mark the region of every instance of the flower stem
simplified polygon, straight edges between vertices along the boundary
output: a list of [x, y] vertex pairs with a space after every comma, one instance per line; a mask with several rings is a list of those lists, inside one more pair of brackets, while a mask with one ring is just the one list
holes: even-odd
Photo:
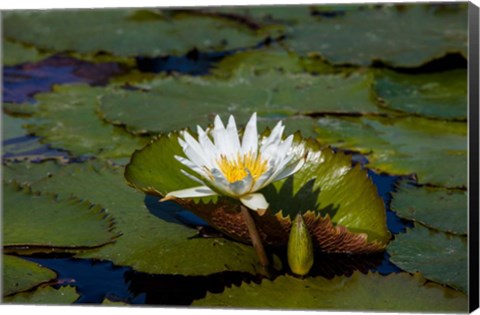
[[242, 204], [241, 208], [241, 212], [248, 230], [253, 246], [255, 249], [260, 261], [261, 266], [269, 266], [269, 261], [267, 257], [260, 237], [254, 221], [252, 217], [249, 212], [250, 210], [245, 207]]

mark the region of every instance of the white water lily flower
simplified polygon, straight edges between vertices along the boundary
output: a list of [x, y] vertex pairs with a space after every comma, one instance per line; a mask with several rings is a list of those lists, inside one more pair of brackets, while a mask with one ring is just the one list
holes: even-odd
[[199, 175], [198, 179], [181, 169], [182, 173], [201, 184], [201, 186], [175, 191], [168, 193], [164, 199], [202, 197], [216, 195], [223, 195], [238, 199], [247, 207], [260, 213], [265, 212], [269, 205], [264, 196], [256, 192], [271, 183], [291, 175], [298, 171], [304, 165], [304, 157], [298, 158], [292, 151], [293, 134], [282, 141], [282, 135], [285, 127], [281, 121], [274, 127], [270, 135], [261, 139], [260, 144], [257, 129], [256, 113], [254, 113], [248, 122], [241, 143], [240, 141], [234, 117], [230, 116], [226, 129], [219, 116], [215, 116], [214, 128], [211, 132], [213, 137], [213, 142], [207, 134], [201, 127], [197, 126], [198, 134], [198, 141], [187, 132], [182, 133], [183, 139], [179, 138], [179, 142], [187, 158], [175, 155], [176, 159]]

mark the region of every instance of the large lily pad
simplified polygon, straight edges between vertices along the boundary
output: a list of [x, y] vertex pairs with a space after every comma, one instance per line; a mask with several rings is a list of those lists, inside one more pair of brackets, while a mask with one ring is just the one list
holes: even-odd
[[3, 255], [3, 272], [2, 295], [6, 296], [31, 289], [39, 285], [50, 281], [56, 278], [56, 273], [50, 269], [40, 266], [39, 264], [28, 261], [19, 257], [8, 255]]
[[407, 230], [407, 234], [400, 234], [395, 236], [395, 240], [391, 242], [388, 248], [390, 255], [390, 260], [396, 265], [406, 271], [411, 272], [420, 272], [427, 279], [456, 288], [466, 293], [468, 292], [468, 246], [467, 237], [463, 236], [458, 236], [430, 229], [416, 223], [414, 228]]
[[300, 24], [292, 26], [287, 34], [291, 39], [285, 42], [291, 49], [300, 54], [319, 53], [332, 63], [343, 64], [369, 65], [374, 61], [381, 61], [392, 66], [411, 67], [417, 67], [432, 59], [441, 57], [448, 53], [457, 52], [466, 57], [468, 37], [467, 32], [468, 27], [467, 5], [461, 4], [445, 8], [428, 4], [387, 5], [366, 9], [351, 10], [333, 18], [325, 18], [317, 16], [305, 17]]
[[54, 87], [54, 93], [37, 94], [38, 110], [33, 114], [34, 121], [27, 125], [28, 130], [35, 135], [42, 137], [42, 141], [50, 144], [51, 146], [68, 150], [75, 155], [94, 155], [106, 158], [118, 158], [130, 156], [136, 148], [140, 148], [148, 142], [148, 138], [134, 137], [119, 127], [110, 125], [102, 121], [96, 114], [97, 99], [106, 92], [106, 88], [96, 88], [81, 84]]
[[432, 228], [451, 233], [467, 235], [468, 230], [468, 195], [466, 191], [460, 190], [451, 190], [439, 188], [425, 187], [418, 187], [411, 184], [406, 181], [402, 181], [399, 185], [397, 191], [393, 193], [391, 208], [400, 217], [416, 221]]
[[318, 137], [321, 142], [345, 149], [349, 149], [369, 154], [369, 167], [395, 174], [416, 174], [419, 183], [451, 187], [466, 187], [467, 181], [467, 124], [462, 122], [451, 122], [425, 119], [418, 117], [408, 117], [395, 119], [378, 117], [355, 117], [351, 118], [331, 117], [325, 117], [318, 120]]
[[115, 243], [77, 255], [81, 257], [108, 260], [119, 266], [129, 266], [138, 271], [155, 274], [205, 275], [225, 271], [240, 271], [254, 273], [261, 272], [261, 267], [258, 263], [258, 259], [252, 247], [226, 239], [216, 239], [196, 237], [196, 230], [181, 224], [162, 219], [165, 215], [147, 209], [144, 199], [145, 195], [129, 187], [125, 182], [123, 176], [123, 168], [113, 168], [101, 163], [86, 163], [65, 165], [60, 172], [31, 184], [32, 190], [52, 193], [56, 193], [63, 203], [71, 195], [77, 196], [102, 205], [107, 213], [115, 217], [115, 228], [122, 233]]
[[207, 125], [216, 113], [225, 116], [229, 113], [235, 114], [237, 121], [246, 121], [254, 111], [263, 118], [293, 115], [299, 113], [322, 113], [326, 112], [341, 113], [375, 113], [381, 111], [371, 98], [369, 88], [373, 81], [373, 75], [369, 73], [356, 73], [346, 77], [342, 75], [325, 75], [315, 76], [307, 74], [280, 74], [274, 70], [257, 76], [251, 73], [243, 72], [227, 80], [183, 77], [161, 78], [153, 81], [148, 92], [142, 91], [119, 90], [103, 97], [100, 106], [100, 111], [106, 120], [115, 124], [124, 125], [134, 133], [152, 133], [165, 132], [190, 127], [194, 128], [198, 124]]
[[52, 287], [48, 286], [39, 288], [32, 292], [28, 292], [16, 294], [15, 295], [4, 298], [2, 302], [9, 304], [31, 304], [64, 305], [73, 304], [80, 296], [76, 291], [75, 287], [70, 286], [66, 286], [56, 289]]
[[71, 198], [58, 202], [53, 195], [32, 194], [26, 189], [21, 189], [16, 183], [3, 185], [3, 199], [4, 203], [3, 214], [3, 245], [7, 248], [19, 248], [23, 247], [71, 249], [77, 249], [97, 247], [111, 242], [115, 239], [116, 235], [112, 228], [114, 224], [112, 218], [106, 215], [101, 206], [95, 206], [87, 201]]
[[4, 35], [15, 40], [35, 45], [43, 49], [58, 51], [76, 51], [80, 53], [92, 53], [100, 51], [105, 51], [122, 56], [131, 56], [146, 55], [150, 56], [169, 55], [181, 55], [194, 48], [204, 51], [219, 51], [256, 45], [260, 41], [267, 36], [259, 30], [250, 28], [242, 23], [211, 16], [197, 14], [193, 11], [182, 12], [173, 10], [159, 11], [155, 10], [107, 9], [97, 10], [56, 10], [9, 12], [4, 13]]
[[404, 273], [385, 276], [372, 273], [366, 275], [356, 271], [351, 277], [343, 276], [328, 280], [320, 277], [300, 279], [289, 276], [281, 276], [272, 281], [264, 280], [259, 284], [243, 284], [239, 287], [226, 288], [224, 292], [219, 294], [208, 293], [205, 299], [194, 301], [194, 306], [210, 307], [273, 308], [290, 309], [339, 310], [343, 311], [350, 310], [358, 311], [362, 310], [388, 312], [388, 311], [417, 312], [466, 312], [468, 308], [468, 300], [467, 296], [453, 290], [444, 288], [436, 284], [428, 283], [419, 275], [411, 275]]
[[2, 179], [6, 182], [10, 183], [15, 182], [22, 186], [27, 186], [36, 181], [52, 176], [56, 172], [61, 169], [61, 165], [54, 161], [45, 161], [41, 163], [32, 163], [28, 162], [18, 163], [8, 163], [2, 165]]
[[[387, 243], [390, 237], [387, 229], [384, 205], [367, 173], [358, 166], [352, 168], [350, 157], [341, 153], [335, 153], [329, 148], [321, 149], [315, 141], [304, 142], [297, 137], [296, 151], [300, 154], [308, 149], [309, 152], [305, 166], [290, 179], [276, 183], [274, 187], [265, 188], [264, 192], [271, 205], [270, 214], [262, 217], [256, 216], [257, 225], [265, 241], [273, 245], [284, 245], [292, 222], [277, 213], [282, 210], [286, 214], [316, 210], [323, 216], [329, 215], [326, 219], [311, 218], [310, 231], [321, 239], [315, 244], [330, 252], [341, 251], [362, 252], [369, 243], [377, 244], [369, 251], [382, 250], [381, 244]], [[185, 167], [173, 157], [183, 154], [176, 134], [161, 136], [143, 149], [135, 153], [126, 169], [125, 176], [131, 185], [144, 192], [164, 196], [169, 192], [199, 185], [179, 172]], [[236, 239], [248, 241], [247, 229], [240, 216], [238, 206], [225, 198], [220, 198], [216, 204], [208, 204], [209, 200], [204, 200], [199, 203], [179, 200], [181, 204], [199, 215], [214, 226]], [[330, 220], [341, 229], [345, 229], [351, 233], [359, 233], [361, 241], [349, 239], [340, 231], [327, 227]], [[346, 249], [338, 244], [348, 240], [353, 242], [360, 242], [361, 246]], [[316, 232], [317, 225], [324, 227]], [[326, 243], [332, 243], [337, 246], [326, 246]]]
[[448, 119], [466, 119], [468, 106], [467, 102], [468, 98], [467, 89], [467, 70], [454, 70], [439, 73], [425, 74], [402, 74], [389, 71], [385, 71], [376, 79], [375, 88], [376, 93], [385, 101], [385, 106], [400, 111], [424, 116], [433, 118]]

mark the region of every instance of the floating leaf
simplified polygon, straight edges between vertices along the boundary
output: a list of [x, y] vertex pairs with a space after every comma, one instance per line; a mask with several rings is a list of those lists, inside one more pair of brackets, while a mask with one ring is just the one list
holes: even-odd
[[369, 167], [392, 174], [407, 174], [416, 173], [419, 183], [451, 187], [466, 187], [467, 181], [467, 124], [462, 122], [451, 122], [425, 119], [418, 117], [408, 117], [395, 119], [378, 117], [356, 117], [352, 118], [326, 117], [318, 120], [317, 133], [321, 142], [337, 147], [368, 153]]
[[377, 95], [383, 99], [387, 107], [404, 112], [420, 115], [433, 118], [448, 119], [466, 119], [468, 106], [467, 102], [468, 98], [467, 89], [467, 70], [454, 70], [437, 73], [427, 74], [402, 74], [391, 71], [385, 71], [376, 79], [375, 88]]
[[367, 66], [373, 62], [379, 60], [391, 66], [410, 67], [417, 67], [435, 58], [441, 57], [448, 53], [457, 52], [462, 54], [466, 59], [468, 38], [467, 33], [468, 10], [466, 5], [460, 3], [449, 10], [443, 10], [441, 6], [434, 6], [430, 4], [385, 5], [355, 10], [350, 10], [344, 14], [329, 18], [318, 16], [305, 17], [301, 22], [289, 28], [287, 35], [290, 39], [284, 43], [297, 53], [304, 55], [310, 53], [318, 53], [334, 64], [353, 64]]
[[3, 281], [2, 285], [3, 291], [2, 293], [4, 297], [15, 293], [25, 291], [33, 288], [43, 283], [45, 283], [56, 278], [56, 273], [53, 271], [33, 262], [15, 256], [7, 255], [3, 255]]
[[399, 185], [397, 192], [394, 192], [391, 205], [391, 209], [396, 212], [398, 216], [419, 222], [432, 228], [447, 232], [466, 235], [468, 231], [468, 195], [466, 191], [458, 190], [451, 190], [439, 188], [427, 187], [417, 187], [410, 184], [406, 181], [402, 181]]
[[[270, 186], [262, 191], [270, 204], [270, 215], [260, 216], [254, 215], [261, 236], [267, 244], [277, 245], [286, 244], [291, 225], [290, 219], [274, 214], [282, 210], [287, 214], [317, 210], [324, 216], [328, 214], [329, 218], [318, 218], [314, 215], [309, 221], [315, 222], [309, 226], [310, 232], [319, 238], [316, 245], [328, 251], [368, 252], [381, 250], [390, 237], [386, 225], [384, 205], [366, 172], [358, 167], [352, 167], [350, 157], [341, 153], [335, 153], [329, 148], [321, 149], [313, 140], [306, 144], [297, 142], [295, 151], [301, 152], [304, 145], [308, 148], [309, 152], [305, 166], [290, 179], [277, 182], [276, 187]], [[141, 150], [136, 152], [126, 169], [125, 176], [131, 185], [146, 193], [164, 196], [169, 192], [199, 185], [179, 172], [185, 167], [173, 157], [183, 153], [175, 134], [161, 136]], [[206, 203], [209, 199], [198, 203], [180, 199], [175, 200], [197, 214], [215, 227], [234, 238], [245, 242], [249, 241], [247, 230], [238, 210], [238, 205], [232, 203], [222, 197], [216, 205]], [[313, 231], [317, 226], [321, 226], [317, 232]], [[350, 248], [347, 241], [353, 241]]]
[[113, 220], [105, 214], [101, 206], [95, 206], [88, 202], [73, 198], [57, 201], [53, 195], [32, 194], [26, 189], [21, 190], [16, 184], [4, 184], [3, 189], [3, 199], [4, 203], [3, 220], [4, 224], [3, 235], [3, 245], [8, 248], [18, 248], [25, 247], [70, 249], [96, 247], [112, 242], [116, 236], [113, 231]]
[[134, 150], [147, 144], [148, 138], [135, 137], [126, 132], [122, 128], [110, 125], [102, 121], [95, 113], [98, 98], [107, 90], [103, 88], [96, 88], [81, 84], [57, 86], [52, 93], [37, 95], [38, 109], [33, 116], [36, 120], [27, 126], [28, 130], [38, 136], [42, 137], [44, 141], [55, 147], [66, 149], [77, 155], [95, 155], [105, 158], [117, 158], [130, 156]]
[[398, 234], [388, 247], [388, 251], [390, 254], [390, 260], [396, 265], [406, 271], [411, 272], [420, 272], [427, 279], [456, 288], [466, 293], [468, 292], [468, 246], [467, 237], [454, 235], [429, 229], [419, 224], [415, 224], [414, 229], [408, 229], [406, 234]]
[[49, 55], [48, 54], [40, 53], [35, 47], [27, 46], [4, 39], [3, 41], [2, 50], [3, 66], [12, 66], [21, 64], [29, 62], [36, 62], [45, 58]]
[[45, 161], [41, 163], [32, 163], [28, 162], [18, 163], [12, 163], [4, 164], [2, 170], [2, 176], [4, 181], [9, 183], [14, 182], [18, 183], [22, 186], [27, 186], [41, 179], [52, 176], [56, 172], [62, 167], [56, 162], [52, 161]]
[[373, 75], [356, 73], [346, 77], [342, 75], [325, 75], [317, 76], [306, 74], [282, 74], [272, 71], [257, 76], [251, 73], [240, 73], [227, 80], [208, 78], [175, 77], [163, 78], [152, 81], [149, 91], [140, 91], [120, 90], [104, 96], [101, 100], [100, 111], [104, 118], [113, 124], [124, 125], [133, 133], [152, 133], [167, 132], [188, 127], [195, 128], [197, 124], [204, 125], [208, 124], [216, 113], [225, 116], [229, 113], [234, 114], [238, 120], [246, 121], [255, 110], [261, 118], [270, 118], [283, 117], [300, 113], [332, 112], [337, 113], [375, 113], [380, 111], [371, 98], [369, 88], [373, 81]]
[[356, 271], [351, 277], [336, 277], [332, 279], [326, 279], [321, 277], [301, 279], [285, 276], [277, 277], [274, 281], [264, 280], [259, 284], [248, 284], [244, 283], [239, 287], [226, 288], [224, 292], [219, 294], [208, 293], [205, 299], [194, 301], [193, 306], [214, 307], [266, 308], [297, 309], [371, 311], [393, 312], [397, 311], [406, 312], [467, 312], [468, 306], [468, 300], [467, 296], [453, 290], [445, 288], [433, 283], [428, 283], [419, 275], [411, 275], [404, 273], [385, 276], [373, 273], [365, 274]]
[[4, 298], [2, 302], [9, 304], [40, 304], [57, 305], [72, 304], [81, 296], [77, 293], [75, 288], [71, 286], [67, 286], [61, 287], [57, 289], [50, 287], [43, 287], [39, 288], [32, 292], [21, 293], [11, 296]]
[[268, 36], [259, 30], [252, 29], [242, 23], [216, 17], [201, 15], [194, 11], [113, 9], [94, 10], [57, 10], [9, 12], [4, 14], [4, 35], [15, 40], [35, 45], [43, 49], [58, 51], [67, 51], [72, 50], [82, 53], [92, 53], [100, 51], [105, 51], [122, 56], [131, 56], [146, 55], [151, 56], [184, 54], [195, 48], [202, 51], [221, 51], [244, 47], [253, 46]]
[[32, 190], [58, 194], [58, 198], [63, 202], [71, 195], [77, 196], [102, 205], [107, 213], [115, 217], [115, 228], [123, 234], [116, 239], [115, 243], [76, 255], [85, 258], [108, 260], [119, 266], [129, 266], [138, 271], [155, 274], [204, 275], [226, 271], [240, 271], [256, 274], [262, 270], [255, 252], [252, 247], [223, 238], [217, 239], [196, 237], [197, 231], [191, 228], [175, 222], [169, 222], [163, 219], [162, 208], [157, 212], [148, 210], [145, 205], [145, 195], [129, 187], [124, 181], [122, 168], [113, 168], [101, 163], [66, 164], [61, 170], [50, 177], [32, 184]]
[[103, 88], [96, 88], [81, 84], [76, 85], [56, 86], [53, 93], [41, 94], [37, 95], [38, 109], [34, 115], [35, 121], [26, 126], [29, 131], [40, 137], [52, 146], [68, 150], [75, 155], [94, 155], [106, 158], [117, 158], [130, 156], [136, 148], [140, 148], [148, 142], [148, 138], [135, 137], [116, 126], [112, 126], [102, 121], [95, 113], [98, 98], [107, 91]]

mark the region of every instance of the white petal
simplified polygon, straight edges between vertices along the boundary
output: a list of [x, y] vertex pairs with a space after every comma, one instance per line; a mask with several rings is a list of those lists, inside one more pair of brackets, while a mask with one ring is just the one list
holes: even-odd
[[186, 166], [197, 173], [198, 174], [203, 177], [208, 177], [208, 175], [205, 171], [205, 169], [189, 160], [183, 157], [175, 155], [174, 158], [176, 159], [184, 165]]
[[231, 146], [227, 132], [218, 114], [215, 118], [214, 125], [214, 129], [212, 132], [214, 140], [215, 145], [217, 149], [217, 153], [228, 157], [232, 156], [233, 151]]
[[200, 187], [195, 187], [182, 190], [174, 191], [168, 193], [161, 201], [172, 199], [172, 197], [177, 198], [189, 198], [204, 197], [208, 196], [217, 195], [218, 194], [209, 188], [210, 187], [204, 186], [198, 186]]
[[234, 117], [231, 114], [226, 128], [230, 144], [231, 144], [234, 154], [236, 155], [241, 152], [240, 151], [240, 142], [237, 128]]
[[180, 172], [185, 175], [185, 176], [198, 183], [202, 185], [205, 185], [205, 183], [201, 180], [185, 171], [186, 170], [181, 169]]
[[259, 211], [263, 211], [267, 209], [269, 205], [262, 193], [252, 193], [254, 194], [249, 194], [244, 196], [240, 198], [240, 201], [248, 208], [252, 210]]
[[296, 163], [286, 168], [279, 173], [274, 175], [273, 181], [280, 180], [289, 176], [295, 173], [300, 170], [303, 166], [305, 162], [305, 159], [303, 158]]
[[209, 160], [211, 167], [216, 167], [217, 165], [216, 161], [217, 157], [217, 150], [215, 146], [211, 140], [206, 132], [199, 126], [197, 126], [198, 139], [200, 144], [202, 147], [205, 153], [206, 154], [205, 159]]
[[[200, 166], [206, 165], [206, 166], [210, 168], [211, 167], [210, 162], [209, 160], [205, 158], [206, 155], [201, 145], [187, 132], [185, 132], [184, 135], [184, 139], [187, 145], [187, 150], [184, 149], [185, 154], [190, 158], [190, 160]], [[190, 151], [188, 148], [189, 146], [191, 149]]]
[[242, 140], [242, 148], [243, 154], [247, 154], [250, 152], [256, 154], [258, 149], [258, 142], [257, 121], [257, 117], [256, 113], [254, 113], [249, 120], [245, 128]]

